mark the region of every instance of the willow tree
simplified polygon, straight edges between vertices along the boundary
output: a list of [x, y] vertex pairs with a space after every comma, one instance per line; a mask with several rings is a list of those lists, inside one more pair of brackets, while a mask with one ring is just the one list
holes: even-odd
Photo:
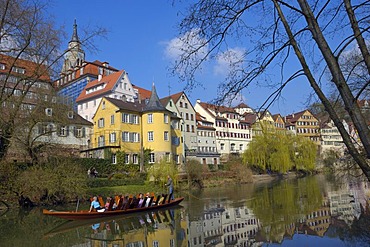
[[[180, 81], [186, 81], [190, 89], [201, 83], [196, 78], [197, 72], [204, 63], [220, 56], [226, 57], [231, 54], [235, 47], [242, 47], [242, 55], [237, 59], [229, 57], [229, 74], [219, 86], [219, 96], [216, 100], [232, 99], [253, 83], [266, 85], [272, 88], [271, 96], [264, 102], [264, 107], [268, 107], [281, 96], [287, 84], [294, 80], [307, 81], [338, 129], [349, 152], [370, 181], [370, 131], [367, 120], [363, 115], [356, 101], [369, 88], [370, 60], [369, 51], [365, 41], [369, 39], [369, 25], [370, 17], [368, 0], [356, 1], [354, 6], [350, 0], [322, 1], [317, 0], [313, 1], [301, 0], [294, 1], [264, 0], [200, 0], [190, 6], [186, 15], [179, 25], [180, 39], [183, 45], [179, 45], [181, 52], [173, 67], [173, 72], [179, 75]], [[328, 99], [323, 86], [327, 83], [333, 85], [342, 101], [346, 111], [358, 133], [364, 150], [364, 156], [356, 149], [339, 116], [334, 106]], [[352, 49], [358, 49], [359, 61], [353, 65], [353, 71], [358, 66], [362, 65], [367, 71], [365, 79], [360, 90], [355, 95], [349, 86], [339, 62]], [[287, 67], [292, 67], [292, 62], [300, 67], [295, 71], [290, 72]]]
[[252, 167], [256, 167], [265, 170], [269, 170], [277, 172], [284, 173], [292, 169], [312, 171], [315, 167], [317, 147], [314, 143], [305, 137], [282, 133], [266, 133], [254, 137], [250, 144], [248, 149], [243, 154], [243, 161]]

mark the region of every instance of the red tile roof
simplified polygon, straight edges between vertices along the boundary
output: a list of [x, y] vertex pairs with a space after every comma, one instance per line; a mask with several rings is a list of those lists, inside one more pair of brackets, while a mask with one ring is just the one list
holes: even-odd
[[[0, 73], [4, 73], [8, 74], [9, 73], [14, 76], [22, 78], [23, 77], [27, 79], [36, 80], [46, 81], [50, 81], [50, 76], [47, 69], [47, 66], [46, 66], [42, 64], [31, 61], [18, 58], [15, 58], [4, 54], [0, 54], [0, 63], [6, 66], [5, 67], [4, 71], [0, 69]], [[15, 67], [21, 68], [25, 69], [25, 73], [23, 74], [12, 71], [12, 70]]]
[[[93, 81], [89, 82], [83, 90], [76, 100], [76, 102], [78, 102], [85, 101], [89, 99], [99, 97], [97, 96], [105, 95], [112, 90], [121, 76], [125, 73], [124, 70], [119, 70], [121, 71], [116, 72], [104, 77], [99, 81], [98, 79]], [[95, 87], [102, 84], [103, 84], [107, 85], [102, 89], [87, 94], [87, 89]]]
[[151, 91], [137, 86], [136, 85], [132, 85], [134, 89], [138, 90], [138, 96], [140, 100], [142, 100], [149, 99], [151, 95]]

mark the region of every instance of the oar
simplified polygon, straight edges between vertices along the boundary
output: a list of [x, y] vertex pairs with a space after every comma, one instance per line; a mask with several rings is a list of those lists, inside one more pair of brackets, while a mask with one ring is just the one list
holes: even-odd
[[76, 213], [78, 211], [79, 203], [79, 197], [77, 202], [76, 209]]

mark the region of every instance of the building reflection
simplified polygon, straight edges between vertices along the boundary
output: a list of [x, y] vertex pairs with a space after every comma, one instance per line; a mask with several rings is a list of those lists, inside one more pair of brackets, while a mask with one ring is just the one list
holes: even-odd
[[[88, 246], [121, 247], [144, 247], [177, 246], [181, 247], [220, 246], [261, 246], [266, 243], [281, 243], [287, 239], [292, 239], [296, 235], [303, 235], [322, 236], [333, 234], [339, 227], [347, 229], [364, 214], [369, 214], [369, 184], [365, 182], [342, 187], [323, 192], [322, 200], [320, 204], [313, 207], [301, 204], [305, 201], [300, 200], [298, 204], [292, 204], [294, 208], [299, 206], [299, 210], [286, 208], [288, 206], [279, 204], [280, 208], [274, 210], [273, 218], [265, 217], [258, 212], [266, 212], [246, 205], [254, 205], [242, 201], [237, 203], [227, 200], [208, 202], [202, 205], [203, 209], [195, 215], [189, 215], [191, 204], [186, 207], [148, 213], [122, 220], [115, 220], [108, 222], [101, 222], [90, 226], [91, 233], [88, 237]], [[306, 195], [300, 194], [301, 199]], [[256, 200], [260, 199], [256, 193]], [[285, 212], [295, 212], [290, 214]]]

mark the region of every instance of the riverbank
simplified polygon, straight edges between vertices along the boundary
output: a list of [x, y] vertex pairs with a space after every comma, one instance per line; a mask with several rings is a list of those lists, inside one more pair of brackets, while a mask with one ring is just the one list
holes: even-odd
[[234, 174], [228, 174], [224, 172], [221, 173], [212, 173], [211, 177], [210, 175], [206, 176], [203, 180], [203, 187], [205, 188], [221, 186], [227, 186], [231, 184], [240, 183], [238, 184], [259, 183], [268, 183], [284, 179], [291, 179], [299, 177], [302, 177], [298, 174], [294, 172], [289, 172], [286, 174], [249, 174], [248, 177], [243, 177], [242, 179], [237, 177], [236, 178]]

